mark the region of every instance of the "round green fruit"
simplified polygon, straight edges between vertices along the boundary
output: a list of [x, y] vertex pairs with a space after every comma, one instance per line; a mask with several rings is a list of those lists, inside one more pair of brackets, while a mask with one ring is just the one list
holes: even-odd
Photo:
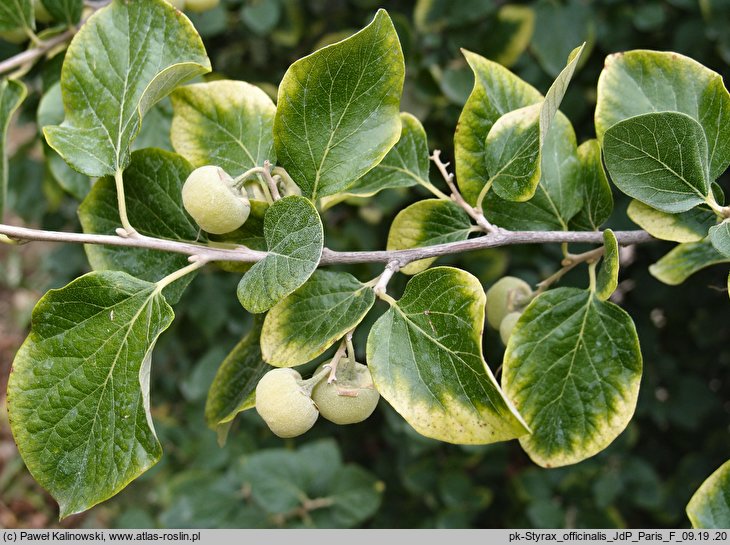
[[210, 10], [218, 6], [221, 0], [186, 0], [186, 9], [190, 11], [197, 12], [202, 12]]
[[499, 327], [500, 337], [504, 345], [506, 346], [517, 322], [522, 314], [521, 312], [513, 312], [506, 315], [502, 321]]
[[[324, 379], [316, 385], [312, 392], [312, 397], [322, 416], [333, 423], [343, 425], [361, 422], [368, 418], [374, 411], [378, 403], [380, 395], [373, 385], [372, 377], [367, 366], [356, 362], [351, 362], [344, 358], [338, 363], [337, 380], [329, 383]], [[320, 372], [326, 363], [318, 368], [314, 375]]]
[[508, 276], [500, 279], [486, 292], [486, 304], [487, 320], [490, 326], [494, 329], [499, 329], [502, 322], [506, 315], [521, 308], [526, 304], [528, 299], [532, 294], [532, 290], [529, 284], [519, 278]]
[[241, 195], [239, 190], [233, 187], [233, 180], [222, 168], [215, 166], [204, 166], [193, 171], [186, 180], [182, 190], [182, 198], [184, 207], [203, 230], [213, 234], [223, 234], [233, 231], [241, 226], [247, 219], [250, 213], [250, 204], [247, 198]]
[[302, 385], [302, 376], [296, 371], [289, 368], [278, 368], [270, 371], [263, 376], [256, 387], [256, 410], [273, 433], [282, 438], [289, 438], [298, 436], [311, 429], [318, 417], [319, 413], [307, 390]]

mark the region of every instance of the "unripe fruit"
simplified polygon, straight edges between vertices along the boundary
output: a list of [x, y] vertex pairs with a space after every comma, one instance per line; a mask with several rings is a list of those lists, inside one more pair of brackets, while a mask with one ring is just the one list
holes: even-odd
[[[344, 358], [338, 364], [337, 380], [331, 383], [324, 379], [313, 388], [312, 397], [322, 416], [333, 423], [342, 425], [362, 422], [372, 414], [376, 407], [380, 396], [373, 384], [372, 377], [367, 366], [356, 362], [351, 362]], [[326, 362], [318, 368], [315, 375], [321, 371]]]
[[182, 198], [184, 207], [203, 230], [213, 234], [223, 234], [233, 231], [241, 226], [247, 219], [250, 213], [250, 203], [233, 185], [233, 180], [222, 168], [215, 166], [203, 166], [193, 171], [186, 180], [182, 190]]
[[522, 314], [521, 312], [513, 312], [506, 315], [502, 321], [499, 327], [500, 337], [504, 345], [506, 346], [517, 322]]
[[189, 11], [198, 12], [202, 12], [207, 11], [214, 8], [218, 6], [220, 0], [186, 0], [186, 7]]
[[259, 382], [256, 389], [256, 410], [274, 434], [282, 438], [289, 438], [298, 436], [309, 430], [317, 420], [319, 413], [307, 390], [302, 385], [302, 376], [296, 371], [289, 368], [277, 368], [266, 373]]
[[532, 290], [529, 284], [519, 278], [508, 276], [500, 279], [487, 291], [486, 298], [486, 304], [487, 320], [490, 326], [494, 329], [499, 329], [501, 323], [506, 315], [517, 310], [526, 304], [527, 300], [532, 293]]
[[34, 10], [35, 19], [42, 23], [50, 23], [53, 19], [52, 15], [47, 11], [46, 7], [42, 4], [41, 0], [33, 0]]

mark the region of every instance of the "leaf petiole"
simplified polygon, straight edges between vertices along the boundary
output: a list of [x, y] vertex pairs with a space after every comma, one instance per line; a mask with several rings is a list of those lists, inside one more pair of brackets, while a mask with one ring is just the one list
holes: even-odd
[[[167, 286], [190, 273], [203, 267], [207, 262], [206, 260], [198, 258], [185, 267], [174, 272], [166, 276], [157, 282], [155, 290], [159, 293]], [[196, 255], [191, 257], [197, 257]]]

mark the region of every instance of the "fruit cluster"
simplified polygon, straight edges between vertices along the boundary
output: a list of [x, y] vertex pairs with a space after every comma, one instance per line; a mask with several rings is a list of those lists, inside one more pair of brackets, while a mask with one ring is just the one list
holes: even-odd
[[[343, 357], [338, 362], [331, 361], [320, 365], [310, 380], [304, 380], [296, 370], [289, 368], [277, 368], [266, 373], [259, 382], [256, 389], [256, 410], [274, 434], [284, 439], [300, 435], [311, 429], [320, 414], [326, 419], [340, 425], [352, 424], [364, 421], [374, 412], [380, 396], [373, 384], [372, 378], [367, 366]], [[334, 365], [336, 374], [331, 373]]]
[[501, 340], [506, 346], [513, 331], [524, 309], [533, 298], [533, 290], [527, 282], [515, 277], [508, 276], [500, 279], [487, 291], [486, 302], [487, 322], [493, 328], [499, 331]]

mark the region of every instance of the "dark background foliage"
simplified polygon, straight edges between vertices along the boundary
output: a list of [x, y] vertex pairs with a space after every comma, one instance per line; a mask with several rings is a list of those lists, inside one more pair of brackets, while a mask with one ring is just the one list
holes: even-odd
[[[165, 452], [161, 463], [113, 499], [83, 515], [67, 518], [62, 525], [124, 527], [285, 525], [355, 525], [371, 527], [686, 527], [685, 505], [698, 485], [727, 458], [730, 451], [730, 327], [725, 267], [708, 268], [678, 287], [664, 286], [648, 274], [647, 267], [672, 247], [660, 242], [623, 253], [620, 288], [613, 298], [633, 316], [640, 336], [645, 368], [636, 416], [626, 430], [604, 453], [576, 465], [547, 471], [534, 465], [515, 442], [466, 448], [420, 438], [384, 401], [371, 419], [357, 426], [340, 427], [321, 421], [301, 439], [282, 441], [271, 434], [252, 410], [242, 415], [222, 450], [202, 418], [206, 392], [218, 365], [251, 324], [235, 297], [236, 276], [209, 268], [199, 275], [176, 308], [177, 319], [155, 350], [152, 387], [153, 415]], [[217, 76], [261, 84], [271, 95], [289, 64], [324, 44], [338, 40], [366, 24], [379, 6], [390, 10], [406, 55], [407, 77], [402, 109], [417, 114], [426, 127], [431, 148], [441, 148], [446, 159], [453, 156], [452, 132], [473, 82], [458, 49], [462, 47], [511, 65], [511, 69], [544, 93], [572, 48], [588, 40], [587, 60], [575, 77], [562, 108], [574, 124], [580, 142], [594, 136], [593, 116], [596, 82], [607, 53], [638, 48], [673, 50], [690, 56], [724, 75], [730, 61], [730, 4], [724, 0], [504, 2], [430, 0], [417, 2], [356, 0], [224, 0], [217, 9], [191, 17], [203, 36]], [[345, 498], [351, 517], [318, 517], [316, 506], [265, 515], [266, 501], [252, 492], [245, 467], [262, 451], [306, 447], [340, 451], [345, 463], [357, 464], [375, 476], [368, 490]], [[76, 205], [44, 168], [35, 119], [40, 94], [59, 78], [59, 57], [31, 72], [32, 92], [11, 132], [10, 206], [14, 221], [56, 230], [77, 230]], [[33, 244], [18, 248], [0, 246], [0, 386], [3, 393], [12, 357], [24, 336], [33, 304], [45, 290], [63, 285], [88, 269], [82, 247]], [[424, 195], [413, 189], [385, 191], [372, 199], [341, 204], [324, 214], [328, 246], [336, 250], [384, 248], [389, 223], [400, 208]], [[57, 525], [57, 507], [27, 473], [14, 447], [0, 396], [0, 527]], [[559, 247], [533, 246], [485, 251], [442, 260], [469, 269], [486, 287], [508, 272], [534, 283], [559, 267]], [[497, 334], [487, 331], [484, 349], [493, 371], [499, 367], [503, 351]], [[633, 228], [625, 215], [626, 199], [619, 196], [611, 228]], [[356, 338], [357, 352], [364, 352], [365, 332], [385, 307], [378, 303]], [[290, 461], [315, 475], [324, 460], [312, 457]], [[165, 147], [165, 108], [154, 121], [158, 146]], [[578, 269], [565, 278], [563, 285], [586, 285], [585, 269]], [[362, 280], [380, 273], [376, 266], [349, 267]], [[20, 50], [0, 42], [2, 59]], [[397, 293], [406, 282], [401, 274], [391, 284]]]

